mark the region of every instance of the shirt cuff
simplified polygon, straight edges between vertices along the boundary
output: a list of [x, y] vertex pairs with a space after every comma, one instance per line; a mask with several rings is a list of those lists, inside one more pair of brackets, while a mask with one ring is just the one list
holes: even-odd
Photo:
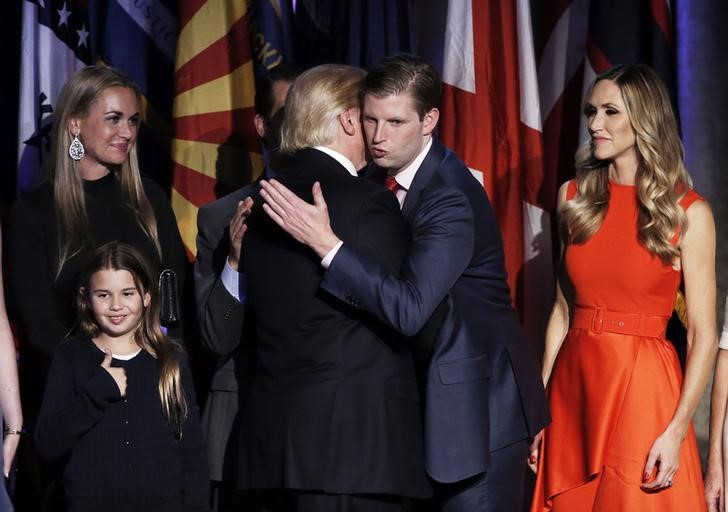
[[247, 296], [247, 289], [245, 275], [234, 270], [229, 264], [226, 259], [225, 265], [221, 274], [221, 279], [224, 287], [237, 302], [241, 303], [245, 303]]
[[334, 258], [343, 244], [343, 241], [340, 240], [326, 255], [322, 260], [321, 264], [324, 269], [328, 269], [332, 262]]

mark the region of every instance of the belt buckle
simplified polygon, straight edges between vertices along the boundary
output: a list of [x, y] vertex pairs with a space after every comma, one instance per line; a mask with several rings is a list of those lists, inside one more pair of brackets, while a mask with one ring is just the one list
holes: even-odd
[[592, 330], [597, 333], [602, 333], [604, 328], [605, 310], [601, 308], [595, 308], [592, 320]]

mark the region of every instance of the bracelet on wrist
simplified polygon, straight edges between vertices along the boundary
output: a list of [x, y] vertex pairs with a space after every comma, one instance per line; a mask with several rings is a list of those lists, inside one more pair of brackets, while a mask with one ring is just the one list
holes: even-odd
[[6, 426], [3, 429], [3, 435], [4, 437], [10, 435], [20, 435], [24, 433], [24, 431], [22, 428], [18, 429], [10, 428]]

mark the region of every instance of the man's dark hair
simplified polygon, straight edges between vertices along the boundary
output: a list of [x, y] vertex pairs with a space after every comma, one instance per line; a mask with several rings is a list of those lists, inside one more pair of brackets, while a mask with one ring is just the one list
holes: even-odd
[[441, 100], [441, 82], [433, 66], [418, 56], [407, 54], [399, 54], [384, 58], [371, 69], [365, 78], [361, 93], [362, 100], [368, 94], [379, 98], [408, 92], [413, 98], [420, 120], [422, 120], [427, 112], [433, 108], [439, 108]]
[[265, 74], [257, 78], [255, 85], [256, 89], [254, 106], [256, 114], [260, 115], [268, 121], [273, 113], [272, 110], [274, 102], [273, 95], [273, 84], [278, 81], [293, 82], [300, 73], [300, 69], [290, 64], [282, 63], [271, 69]]

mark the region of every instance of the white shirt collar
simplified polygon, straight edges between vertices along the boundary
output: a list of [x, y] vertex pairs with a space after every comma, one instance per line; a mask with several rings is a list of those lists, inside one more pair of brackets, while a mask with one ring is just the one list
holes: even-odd
[[317, 146], [313, 148], [318, 150], [332, 157], [339, 163], [346, 168], [346, 169], [352, 176], [356, 177], [358, 176], [357, 171], [354, 165], [347, 157], [340, 153], [330, 148], [322, 146]]
[[413, 181], [417, 171], [421, 165], [430, 149], [432, 145], [432, 138], [430, 135], [430, 139], [423, 149], [413, 161], [405, 168], [394, 176], [400, 187], [408, 191]]

